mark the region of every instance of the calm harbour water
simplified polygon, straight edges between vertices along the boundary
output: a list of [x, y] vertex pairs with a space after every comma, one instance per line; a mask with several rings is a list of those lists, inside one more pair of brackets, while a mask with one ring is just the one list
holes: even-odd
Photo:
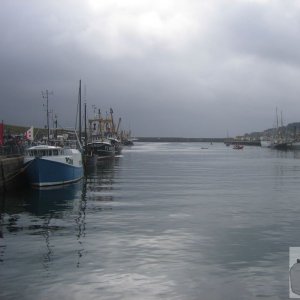
[[185, 300], [202, 299], [289, 299], [289, 247], [300, 246], [300, 152], [283, 152], [257, 147], [246, 147], [242, 150], [235, 150], [222, 144], [184, 143], [136, 143], [133, 147], [124, 149], [121, 157], [100, 163], [88, 171], [87, 178], [78, 184], [62, 188], [41, 191], [28, 189], [0, 196], [0, 299], [181, 299]]

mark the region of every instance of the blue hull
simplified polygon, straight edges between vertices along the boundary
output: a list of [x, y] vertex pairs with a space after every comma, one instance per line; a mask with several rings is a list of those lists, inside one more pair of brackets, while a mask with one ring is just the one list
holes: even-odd
[[83, 176], [83, 167], [77, 167], [70, 165], [58, 162], [46, 160], [44, 159], [36, 158], [32, 161], [31, 161], [25, 165], [26, 170], [26, 174], [30, 184], [33, 186], [49, 186], [65, 184], [73, 182], [80, 180]]

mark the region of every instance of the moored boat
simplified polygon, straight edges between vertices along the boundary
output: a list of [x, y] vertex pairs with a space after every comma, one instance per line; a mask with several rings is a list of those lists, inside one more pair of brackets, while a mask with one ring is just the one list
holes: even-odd
[[[75, 130], [74, 132], [77, 140], [61, 140], [60, 142], [65, 145], [60, 146], [54, 145], [57, 141], [50, 139], [49, 115], [48, 100], [49, 94], [48, 89], [42, 97], [46, 99], [47, 117], [47, 144], [34, 145], [26, 149], [24, 157], [24, 168], [30, 185], [36, 187], [43, 187], [67, 184], [80, 180], [83, 176], [83, 172], [82, 153], [78, 149], [82, 150], [81, 139], [81, 80], [79, 81], [79, 114], [78, 112], [79, 119], [79, 139]], [[30, 135], [32, 138], [29, 140], [33, 141], [33, 131]]]
[[60, 185], [66, 184], [80, 180], [83, 176], [82, 154], [79, 150], [70, 148], [64, 148], [56, 146], [44, 145], [40, 145], [36, 146], [32, 146], [26, 150], [24, 158], [24, 168], [30, 185], [36, 187], [42, 187]]
[[270, 148], [272, 146], [272, 142], [271, 138], [265, 137], [261, 137], [260, 140], [260, 144], [262, 148]]
[[284, 141], [276, 141], [272, 143], [271, 147], [272, 149], [283, 150], [287, 150], [292, 148], [292, 143]]
[[117, 126], [115, 125], [113, 115], [113, 111], [114, 110], [110, 109], [110, 116], [102, 117], [100, 109], [98, 110], [98, 114], [94, 116], [94, 118], [89, 120], [89, 128], [88, 141], [85, 147], [85, 154], [88, 158], [97, 156], [96, 160], [97, 159], [108, 157], [112, 157], [116, 155], [120, 155], [122, 150], [122, 145], [118, 136], [118, 132], [121, 120], [120, 118]]
[[116, 155], [120, 155], [122, 150], [122, 145], [119, 139], [115, 138], [108, 138], [108, 139], [113, 147], [114, 147], [115, 153]]
[[90, 157], [97, 157], [97, 159], [100, 158], [107, 157], [111, 157], [115, 155], [115, 148], [109, 140], [94, 140], [94, 141], [87, 143], [86, 149], [85, 150], [85, 154]]
[[133, 146], [134, 144], [133, 140], [131, 139], [124, 139], [122, 142], [123, 145], [126, 146]]
[[239, 144], [235, 144], [233, 147], [233, 149], [235, 149], [240, 150], [244, 148], [244, 146]]
[[283, 124], [282, 111], [281, 114], [281, 126], [279, 127], [278, 115], [277, 110], [277, 106], [276, 109], [276, 129], [272, 138], [271, 148], [273, 149], [282, 150], [286, 150], [291, 149], [292, 143], [288, 137], [286, 129]]

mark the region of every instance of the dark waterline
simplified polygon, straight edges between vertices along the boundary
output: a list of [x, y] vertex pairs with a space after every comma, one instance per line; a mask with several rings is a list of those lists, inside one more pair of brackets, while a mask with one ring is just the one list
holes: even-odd
[[222, 144], [184, 143], [138, 143], [133, 147], [125, 149], [121, 157], [101, 162], [95, 167], [88, 170], [87, 178], [81, 182], [70, 186], [39, 191], [28, 189], [0, 196], [0, 299], [224, 299], [288, 299], [289, 291], [289, 247], [300, 246], [300, 199], [299, 194], [300, 172], [300, 152], [283, 152], [255, 147], [246, 147], [242, 150], [235, 150]]

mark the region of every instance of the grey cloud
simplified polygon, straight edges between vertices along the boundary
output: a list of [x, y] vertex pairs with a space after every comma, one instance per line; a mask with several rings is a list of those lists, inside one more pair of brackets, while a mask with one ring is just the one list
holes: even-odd
[[233, 135], [269, 128], [272, 124], [276, 105], [283, 111], [288, 122], [298, 121], [299, 101], [299, 44], [298, 40], [300, 7], [296, 4], [285, 4], [281, 1], [234, 1], [226, 4], [222, 1], [173, 1], [156, 2], [150, 1], [136, 2], [132, 1], [118, 2], [113, 6], [112, 2], [80, 1], [29, 1], [2, 1], [0, 16], [0, 29], [2, 45], [0, 49], [0, 63], [1, 117], [7, 123], [13, 124], [42, 126], [45, 122], [41, 90], [47, 89], [55, 91], [49, 102], [63, 126], [74, 126], [79, 78], [86, 86], [89, 116], [92, 116], [92, 105], [99, 107], [103, 112], [113, 107], [117, 117], [121, 116], [123, 128], [130, 127], [137, 136], [187, 136], [192, 137], [225, 136], [227, 129]]

